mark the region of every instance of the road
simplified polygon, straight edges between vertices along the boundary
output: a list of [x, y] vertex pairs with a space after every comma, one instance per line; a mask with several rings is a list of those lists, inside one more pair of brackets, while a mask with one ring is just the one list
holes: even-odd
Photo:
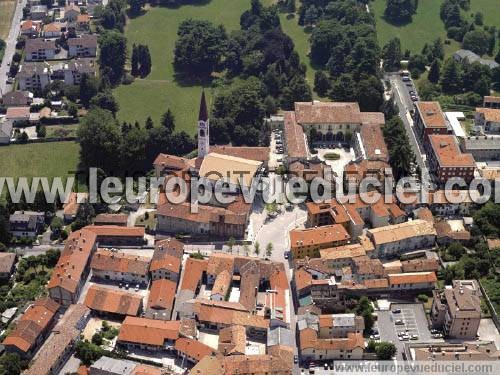
[[18, 1], [12, 20], [11, 26], [8, 37], [5, 41], [6, 43], [6, 47], [4, 55], [0, 69], [0, 96], [2, 96], [6, 93], [11, 91], [13, 87], [6, 83], [7, 73], [10, 68], [7, 64], [10, 63], [15, 52], [15, 48], [17, 40], [20, 30], [22, 14], [23, 14], [22, 9], [25, 7], [27, 0]]
[[[411, 146], [416, 158], [417, 163], [422, 171], [422, 176], [429, 176], [429, 171], [426, 162], [425, 151], [419, 142], [417, 137], [415, 134], [413, 121], [410, 114], [410, 110], [412, 110], [414, 105], [409, 94], [409, 90], [398, 74], [394, 74], [392, 75], [388, 75], [394, 97], [394, 101], [398, 108], [399, 115], [405, 127]], [[411, 88], [416, 93], [418, 92], [412, 83]]]

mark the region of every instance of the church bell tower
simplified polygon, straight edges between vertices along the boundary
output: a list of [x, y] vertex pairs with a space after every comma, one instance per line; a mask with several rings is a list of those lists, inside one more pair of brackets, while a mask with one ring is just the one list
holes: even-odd
[[202, 158], [209, 153], [209, 122], [208, 113], [204, 91], [202, 91], [199, 114], [198, 125], [198, 157]]

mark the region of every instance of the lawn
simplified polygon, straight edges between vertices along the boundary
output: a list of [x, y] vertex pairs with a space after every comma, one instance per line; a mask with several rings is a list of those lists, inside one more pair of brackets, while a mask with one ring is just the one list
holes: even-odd
[[30, 178], [35, 176], [52, 178], [57, 176], [64, 177], [71, 175], [70, 171], [76, 171], [79, 159], [79, 145], [74, 142], [52, 142], [50, 143], [43, 143], [20, 145], [12, 145], [0, 147], [0, 177], [12, 177], [17, 178], [23, 176]]
[[500, 29], [500, 24], [499, 9], [499, 4], [498, 0], [472, 0], [470, 5], [470, 9], [469, 13], [474, 13], [479, 12], [483, 13], [484, 19], [484, 24], [491, 26], [496, 26], [497, 30]]
[[12, 17], [15, 9], [16, 4], [16, 0], [0, 0], [0, 39], [5, 40], [8, 36], [11, 24]]
[[58, 138], [71, 137], [75, 137], [79, 125], [77, 124], [69, 124], [67, 125], [47, 125], [46, 128], [46, 138]]
[[[201, 84], [193, 84], [187, 85], [177, 81], [174, 76], [173, 61], [173, 53], [177, 36], [178, 25], [184, 20], [189, 18], [209, 20], [216, 24], [223, 24], [228, 32], [239, 28], [239, 22], [241, 14], [250, 7], [250, 0], [231, 0], [230, 6], [226, 0], [213, 0], [197, 5], [184, 5], [177, 8], [157, 7], [148, 9], [144, 15], [129, 20], [125, 32], [130, 53], [132, 45], [141, 43], [148, 45], [152, 56], [152, 70], [149, 76], [144, 79], [139, 79], [130, 85], [123, 85], [115, 89], [114, 93], [120, 104], [118, 119], [122, 121], [134, 122], [138, 120], [142, 124], [150, 114], [155, 123], [159, 122], [162, 114], [170, 107], [176, 118], [176, 129], [186, 131], [191, 134], [195, 132], [200, 97], [202, 88]], [[207, 98], [210, 102], [212, 95], [211, 90], [207, 90]]]
[[[443, 0], [419, 0], [417, 14], [414, 15], [411, 23], [401, 26], [395, 26], [385, 21], [383, 15], [386, 5], [386, 0], [375, 0], [369, 4], [371, 9], [374, 13], [376, 20], [377, 36], [381, 47], [394, 37], [398, 37], [401, 40], [403, 52], [407, 49], [414, 53], [420, 53], [425, 43], [433, 41], [439, 37], [444, 41], [446, 38], [446, 31], [443, 23], [439, 15], [441, 4]], [[445, 45], [445, 51], [446, 55], [450, 55], [460, 48], [459, 43], [452, 41], [449, 45]], [[489, 0], [492, 2], [497, 0]]]

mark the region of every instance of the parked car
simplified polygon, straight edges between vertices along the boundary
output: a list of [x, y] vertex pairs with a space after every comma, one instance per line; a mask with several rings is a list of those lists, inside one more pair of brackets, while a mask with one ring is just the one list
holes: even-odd
[[392, 312], [393, 314], [397, 314], [401, 313], [401, 309], [397, 308], [398, 309], [393, 309]]
[[294, 355], [294, 364], [298, 364], [298, 355]]
[[411, 335], [410, 339], [413, 340], [418, 340], [419, 338], [419, 336], [415, 334]]
[[324, 370], [328, 370], [328, 364], [326, 361], [323, 366]]
[[404, 321], [401, 319], [397, 319], [396, 321], [395, 319], [395, 324], [398, 325], [404, 325]]

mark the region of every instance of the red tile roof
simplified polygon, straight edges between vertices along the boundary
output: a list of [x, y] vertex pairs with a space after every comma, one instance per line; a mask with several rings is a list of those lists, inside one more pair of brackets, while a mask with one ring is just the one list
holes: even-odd
[[142, 302], [142, 298], [140, 295], [98, 286], [93, 284], [88, 290], [85, 300], [85, 305], [91, 309], [96, 311], [126, 315], [136, 316], [139, 312]]
[[126, 273], [145, 276], [148, 274], [149, 262], [149, 258], [128, 254], [121, 253], [106, 249], [98, 249], [92, 259], [91, 266], [92, 270], [103, 271], [108, 271]]
[[164, 279], [153, 280], [151, 286], [148, 301], [148, 308], [170, 309], [171, 311], [174, 302], [176, 291], [176, 283], [170, 280]]
[[127, 316], [123, 322], [118, 337], [118, 341], [149, 345], [162, 346], [166, 340], [177, 340], [179, 336], [180, 321], [167, 321], [143, 318]]
[[432, 148], [441, 167], [475, 167], [475, 162], [473, 156], [470, 154], [466, 154], [462, 153], [454, 136], [452, 135], [430, 135], [429, 138]]
[[175, 344], [175, 349], [181, 353], [199, 362], [203, 357], [215, 354], [215, 351], [210, 347], [196, 340], [191, 339], [187, 338], [179, 338]]

